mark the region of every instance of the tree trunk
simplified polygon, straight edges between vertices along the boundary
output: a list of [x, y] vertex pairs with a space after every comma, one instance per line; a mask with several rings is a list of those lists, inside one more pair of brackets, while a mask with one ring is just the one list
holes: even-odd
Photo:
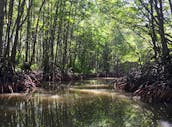
[[16, 60], [15, 62], [17, 48], [19, 35], [19, 31], [21, 26], [20, 22], [21, 24], [21, 19], [24, 12], [25, 1], [27, 0], [23, 0], [21, 4], [21, 5], [18, 6], [18, 15], [16, 21], [17, 25], [16, 26], [16, 32], [14, 40], [14, 44], [11, 52], [11, 61], [13, 65], [14, 68], [15, 66], [15, 64]]
[[55, 12], [53, 24], [51, 30], [52, 30], [50, 40], [51, 40], [50, 44], [51, 42], [51, 60], [53, 63], [54, 59], [54, 44], [55, 36], [55, 32], [57, 24], [57, 21], [59, 9], [59, 2], [60, 4], [59, 0], [57, 3], [56, 1], [56, 11]]
[[158, 51], [157, 45], [156, 44], [157, 38], [155, 30], [154, 17], [153, 13], [154, 14], [153, 4], [153, 0], [148, 1], [150, 2], [151, 9], [150, 12], [151, 20], [150, 18], [151, 30], [151, 37], [153, 45], [153, 49], [155, 54], [154, 53], [154, 58], [157, 59]]
[[37, 39], [38, 31], [40, 16], [40, 12], [41, 12], [44, 5], [46, 1], [47, 0], [43, 0], [40, 8], [39, 7], [39, 12], [37, 21], [34, 35], [34, 40], [33, 42], [32, 53], [30, 62], [30, 66], [32, 64], [35, 57], [35, 50]]
[[[159, 2], [156, 0], [155, 1], [155, 8], [157, 13], [157, 17], [159, 22], [159, 27], [158, 25], [159, 29], [159, 33], [161, 38], [162, 52], [162, 62], [164, 63], [168, 61], [170, 57], [169, 56], [169, 50], [167, 44], [167, 40], [165, 36], [164, 23], [164, 18], [163, 9], [163, 5], [162, 0], [159, 0]], [[158, 6], [159, 4], [159, 8]]]
[[3, 48], [3, 32], [4, 18], [4, 7], [5, 1], [4, 0], [0, 0], [0, 58], [2, 56]]
[[170, 0], [169, 1], [169, 2], [171, 13], [172, 15], [172, 1]]
[[10, 46], [11, 37], [10, 39], [11, 26], [12, 22], [13, 17], [12, 19], [13, 13], [14, 0], [10, 0], [9, 6], [8, 17], [7, 16], [8, 19], [6, 33], [6, 42], [7, 46], [5, 52], [4, 57], [8, 57], [9, 59]]
[[27, 33], [26, 38], [26, 47], [25, 58], [25, 62], [28, 62], [28, 58], [29, 48], [29, 42], [30, 38], [29, 40], [30, 36], [30, 29], [31, 25], [30, 16], [32, 4], [33, 0], [29, 0], [29, 5], [27, 9], [27, 31], [26, 35]]
[[56, 42], [57, 48], [55, 54], [55, 62], [57, 65], [58, 59], [58, 48], [61, 41], [62, 27], [63, 20], [63, 16], [64, 12], [63, 14], [64, 10], [64, 7], [62, 1], [61, 1], [59, 6], [60, 8], [59, 9], [59, 13], [61, 13], [61, 14], [59, 18], [60, 22], [59, 20], [58, 29], [57, 42], [57, 44]]

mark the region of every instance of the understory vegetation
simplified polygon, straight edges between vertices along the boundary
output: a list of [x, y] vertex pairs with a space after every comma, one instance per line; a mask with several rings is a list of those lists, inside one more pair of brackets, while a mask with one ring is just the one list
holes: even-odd
[[171, 0], [145, 0], [110, 0], [106, 1], [102, 0], [1, 0], [0, 3], [0, 93], [11, 92], [29, 91], [38, 85], [42, 81], [58, 81], [75, 80], [98, 76], [106, 76], [119, 77], [114, 80], [114, 88], [131, 92], [148, 102], [172, 101], [172, 64], [171, 60], [172, 40], [172, 4]]

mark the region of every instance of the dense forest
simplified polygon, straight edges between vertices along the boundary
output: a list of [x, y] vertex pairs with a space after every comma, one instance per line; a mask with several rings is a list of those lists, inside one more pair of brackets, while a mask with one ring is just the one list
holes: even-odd
[[0, 78], [1, 92], [12, 92], [27, 89], [22, 87], [32, 87], [43, 79], [47, 81], [72, 80], [88, 76], [107, 76], [122, 77], [114, 80], [114, 88], [121, 89], [132, 92], [140, 96], [144, 100], [151, 101], [155, 99], [170, 101], [172, 99], [171, 90], [172, 78], [171, 80], [172, 68], [171, 58], [172, 40], [172, 0], [117, 0], [32, 0], [0, 0]]

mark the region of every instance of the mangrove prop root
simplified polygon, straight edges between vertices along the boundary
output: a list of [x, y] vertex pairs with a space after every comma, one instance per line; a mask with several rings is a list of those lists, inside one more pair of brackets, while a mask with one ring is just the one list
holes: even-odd
[[145, 102], [153, 103], [162, 102], [172, 102], [172, 74], [167, 71], [165, 71], [163, 66], [161, 65], [153, 64], [152, 66], [151, 64], [146, 66], [140, 70], [135, 70], [125, 77], [117, 78], [113, 81], [114, 88], [118, 90], [124, 90], [122, 91], [132, 92], [134, 96], [140, 96], [141, 100], [142, 100]]
[[0, 78], [0, 92], [2, 93], [6, 93], [21, 92], [25, 92], [32, 91], [35, 87], [39, 85], [39, 84], [42, 79], [42, 72], [32, 72], [28, 73], [18, 73], [9, 75], [6, 77]]

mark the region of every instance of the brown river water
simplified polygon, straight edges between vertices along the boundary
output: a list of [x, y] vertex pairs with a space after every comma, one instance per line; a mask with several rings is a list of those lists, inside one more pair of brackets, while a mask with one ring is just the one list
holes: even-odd
[[113, 79], [109, 78], [98, 78], [94, 79], [74, 82], [56, 83], [43, 83], [42, 88], [38, 88], [33, 94], [23, 94], [19, 93], [11, 94], [0, 94], [0, 127], [172, 127], [172, 104], [146, 104], [132, 98], [129, 94], [125, 94], [118, 92], [114, 91], [110, 85]]

